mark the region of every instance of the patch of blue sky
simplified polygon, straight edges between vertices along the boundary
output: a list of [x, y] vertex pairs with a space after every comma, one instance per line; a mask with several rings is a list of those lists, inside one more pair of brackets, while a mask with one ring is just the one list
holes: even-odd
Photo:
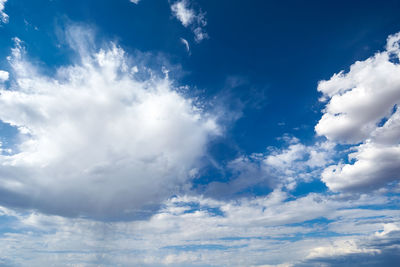
[[10, 154], [10, 152], [8, 152], [8, 149], [11, 149], [11, 154], [15, 153], [17, 152], [18, 136], [19, 130], [15, 127], [14, 127], [7, 123], [0, 121], [0, 139], [2, 151], [2, 154]]
[[311, 228], [315, 227], [319, 227], [328, 225], [328, 224], [336, 221], [337, 220], [328, 219], [324, 217], [321, 217], [310, 220], [304, 221], [301, 222], [285, 224], [285, 226], [290, 227], [302, 226]]
[[3, 236], [9, 233], [16, 233], [21, 232], [21, 230], [15, 227], [19, 222], [18, 218], [11, 216], [4, 215], [0, 216], [0, 235]]
[[301, 197], [307, 195], [312, 192], [313, 193], [323, 193], [327, 191], [328, 189], [326, 185], [318, 178], [316, 178], [309, 182], [299, 182], [294, 190], [290, 191], [291, 196], [295, 197], [290, 199], [293, 199], [299, 197]]
[[216, 207], [212, 207], [205, 205], [200, 205], [200, 203], [196, 202], [176, 202], [175, 201], [174, 206], [179, 207], [187, 207], [187, 209], [185, 209], [183, 213], [185, 214], [194, 213], [198, 211], [205, 211], [211, 216], [224, 216], [224, 214], [222, 210], [220, 208]]

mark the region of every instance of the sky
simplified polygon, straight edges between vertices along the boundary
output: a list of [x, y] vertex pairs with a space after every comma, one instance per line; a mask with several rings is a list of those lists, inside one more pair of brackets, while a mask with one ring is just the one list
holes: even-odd
[[400, 30], [400, 1], [352, 1], [126, 0], [0, 0], [0, 266], [137, 266], [220, 267], [397, 266], [400, 261]]

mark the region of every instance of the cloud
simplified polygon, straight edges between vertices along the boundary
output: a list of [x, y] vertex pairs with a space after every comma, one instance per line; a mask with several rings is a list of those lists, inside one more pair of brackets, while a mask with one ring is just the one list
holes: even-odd
[[131, 3], [138, 4], [140, 0], [130, 0]]
[[322, 100], [327, 102], [323, 115], [315, 128], [316, 132], [334, 142], [352, 145], [353, 152], [349, 154], [349, 163], [341, 163], [327, 168], [322, 175], [322, 179], [330, 189], [335, 191], [342, 190], [363, 190], [379, 188], [390, 182], [397, 181], [400, 177], [400, 111], [398, 107], [400, 103], [400, 50], [399, 45], [400, 33], [388, 37], [386, 49], [363, 61], [359, 61], [353, 64], [348, 73], [341, 72], [332, 76], [330, 80], [320, 82], [318, 89], [323, 95]]
[[190, 53], [190, 48], [189, 43], [186, 39], [182, 38], [180, 38], [181, 41], [183, 45], [184, 45], [187, 52]]
[[265, 170], [279, 179], [279, 183], [291, 190], [296, 188], [297, 184], [300, 182], [310, 182], [321, 174], [323, 168], [333, 161], [332, 160], [335, 150], [335, 144], [329, 141], [321, 142], [317, 142], [313, 145], [307, 146], [301, 143], [297, 138], [286, 136], [282, 139], [287, 143], [288, 147], [280, 149], [273, 148], [269, 148], [269, 153], [265, 156], [264, 163]]
[[0, 70], [0, 82], [3, 82], [8, 80], [9, 78], [9, 73], [6, 71]]
[[171, 7], [173, 14], [182, 24], [183, 26], [188, 27], [194, 21], [195, 17], [195, 15], [194, 10], [190, 9], [189, 9], [187, 0], [181, 0], [183, 1], [178, 1], [172, 4]]
[[214, 118], [196, 106], [193, 100], [178, 93], [169, 78], [158, 78], [151, 72], [147, 75], [137, 72], [133, 60], [126, 55], [123, 49], [112, 43], [96, 51], [87, 40], [93, 40], [89, 29], [78, 27], [70, 27], [67, 35], [72, 46], [79, 53], [78, 61], [73, 65], [60, 67], [54, 76], [46, 76], [28, 60], [21, 41], [17, 37], [9, 60], [14, 78], [11, 88], [0, 92], [0, 120], [18, 129], [19, 135], [14, 153], [0, 155], [0, 201], [3, 205], [37, 209], [43, 212], [69, 216], [86, 216], [104, 219], [118, 219], [144, 216], [152, 213], [163, 199], [177, 192], [190, 178], [189, 174], [205, 151], [210, 136], [218, 134], [219, 130]]
[[[87, 266], [113, 266], [117, 265], [154, 266], [264, 266], [272, 265], [290, 266], [302, 263], [309, 263], [300, 266], [321, 266], [315, 263], [322, 260], [339, 261], [343, 258], [357, 257], [361, 260], [365, 257], [376, 255], [395, 256], [395, 251], [390, 251], [400, 240], [398, 233], [400, 215], [397, 198], [373, 194], [356, 196], [341, 194], [331, 195], [311, 194], [294, 200], [289, 194], [278, 189], [268, 196], [225, 201], [219, 201], [209, 198], [185, 195], [173, 197], [165, 201], [162, 208], [148, 220], [115, 222], [103, 222], [80, 218], [69, 218], [32, 212], [18, 212], [5, 208], [0, 208], [3, 230], [0, 240], [3, 261], [14, 265], [32, 266], [80, 264]], [[388, 209], [383, 207], [394, 204], [393, 209]]]
[[224, 168], [224, 177], [227, 177], [221, 181], [213, 181], [203, 186], [198, 186], [200, 192], [205, 195], [223, 199], [236, 198], [250, 195], [256, 192], [266, 194], [275, 189], [282, 188], [292, 191], [301, 183], [309, 183], [320, 179], [320, 176], [326, 166], [333, 163], [333, 158], [337, 153], [334, 142], [326, 141], [318, 141], [311, 145], [305, 145], [301, 143], [299, 139], [286, 135], [279, 139], [283, 139], [283, 144], [281, 148], [272, 147], [268, 147], [264, 153], [255, 153], [248, 155], [242, 155], [233, 160], [228, 162]]
[[202, 11], [197, 12], [191, 8], [190, 0], [180, 0], [172, 3], [171, 8], [172, 14], [181, 22], [184, 27], [190, 27], [193, 32], [195, 36], [195, 41], [200, 42], [204, 39], [208, 39], [208, 34], [204, 31], [204, 27], [208, 24], [205, 18], [205, 13], [200, 12]]
[[7, 1], [8, 0], [0, 0], [0, 18], [3, 23], [8, 23], [9, 17], [4, 11], [5, 5]]
[[[375, 234], [363, 239], [355, 240], [342, 240], [334, 242], [329, 246], [317, 248], [313, 249], [307, 260], [302, 261], [301, 263], [293, 265], [296, 267], [309, 266], [328, 266], [332, 267], [339, 266], [366, 266], [373, 267], [384, 266], [393, 267], [397, 266], [400, 259], [400, 232], [398, 226], [392, 223], [383, 224], [384, 231]], [[390, 227], [393, 230], [387, 231]]]

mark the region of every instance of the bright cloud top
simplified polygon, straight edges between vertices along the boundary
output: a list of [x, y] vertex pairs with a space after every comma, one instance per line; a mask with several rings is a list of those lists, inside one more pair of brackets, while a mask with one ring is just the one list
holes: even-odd
[[0, 0], [0, 18], [3, 23], [7, 23], [9, 19], [9, 17], [4, 11], [6, 2], [8, 1], [6, 0]]
[[168, 79], [137, 77], [136, 68], [132, 67], [122, 48], [112, 44], [108, 48], [92, 53], [84, 49], [85, 45], [79, 33], [84, 31], [78, 28], [72, 28], [73, 43], [80, 48], [81, 63], [59, 68], [54, 78], [43, 75], [26, 58], [23, 46], [18, 38], [9, 59], [15, 79], [10, 89], [1, 89], [0, 102], [0, 120], [19, 129], [20, 137], [14, 153], [0, 155], [1, 168], [0, 177], [1, 202], [11, 205], [36, 208], [42, 211], [70, 216], [83, 215], [108, 218], [133, 217], [150, 211], [188, 180], [190, 171], [204, 152], [209, 136], [218, 133], [218, 128], [214, 120], [196, 107], [192, 100], [179, 94]]
[[174, 16], [181, 22], [184, 27], [190, 27], [195, 35], [195, 41], [198, 42], [208, 38], [208, 34], [204, 31], [204, 27], [208, 24], [205, 18], [205, 14], [201, 12], [197, 12], [191, 8], [189, 0], [181, 0], [175, 2], [171, 5], [171, 9]]
[[359, 61], [352, 65], [349, 72], [336, 74], [329, 81], [322, 81], [317, 88], [323, 95], [323, 100], [328, 100], [323, 116], [315, 128], [317, 134], [325, 136], [330, 140], [340, 143], [354, 144], [353, 148], [354, 152], [349, 155], [349, 160], [355, 163], [343, 163], [327, 168], [322, 175], [322, 179], [331, 190], [377, 188], [400, 178], [400, 111], [398, 107], [400, 103], [400, 50], [399, 46], [400, 38], [400, 33], [388, 37], [386, 51], [378, 53], [364, 61]]

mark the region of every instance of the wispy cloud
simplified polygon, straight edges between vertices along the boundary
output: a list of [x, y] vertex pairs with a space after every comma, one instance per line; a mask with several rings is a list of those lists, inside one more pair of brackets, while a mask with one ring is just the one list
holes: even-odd
[[6, 2], [8, 1], [6, 0], [0, 0], [0, 18], [3, 23], [7, 23], [9, 19], [9, 17], [4, 11]]
[[187, 52], [190, 53], [190, 48], [189, 43], [186, 39], [182, 38], [180, 38], [181, 41], [183, 45], [184, 45]]
[[208, 34], [205, 32], [204, 28], [207, 24], [206, 20], [205, 15], [202, 11], [195, 11], [191, 6], [190, 0], [180, 0], [172, 3], [171, 8], [173, 15], [181, 22], [184, 27], [189, 27], [193, 32], [195, 36], [195, 41], [200, 42], [203, 40], [208, 38]]

